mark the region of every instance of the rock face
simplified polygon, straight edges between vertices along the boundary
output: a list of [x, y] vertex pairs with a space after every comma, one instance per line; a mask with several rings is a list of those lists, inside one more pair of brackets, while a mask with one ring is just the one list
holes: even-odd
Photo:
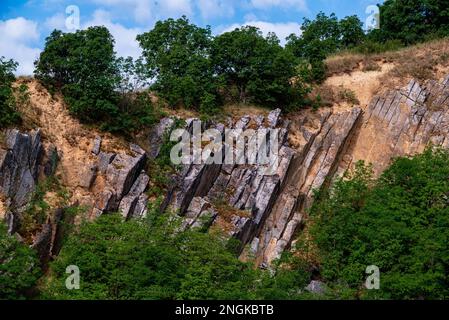
[[[279, 150], [276, 170], [266, 170], [274, 164], [235, 163], [215, 164], [208, 163], [184, 165], [172, 179], [172, 185], [162, 206], [162, 210], [169, 208], [185, 219], [180, 229], [197, 228], [219, 228], [227, 236], [240, 240], [242, 259], [249, 253], [255, 257], [258, 265], [268, 267], [289, 248], [307, 218], [307, 209], [313, 204], [313, 191], [330, 185], [334, 179], [342, 174], [360, 160], [373, 164], [376, 175], [386, 169], [392, 158], [420, 153], [428, 144], [449, 148], [449, 76], [443, 82], [429, 81], [423, 84], [413, 80], [404, 89], [388, 91], [385, 95], [374, 97], [365, 110], [357, 106], [345, 111], [324, 109], [314, 113], [306, 111], [293, 115], [289, 120], [283, 118], [279, 109], [266, 116], [245, 116], [225, 124], [201, 123], [202, 130], [214, 129], [223, 136], [227, 129], [255, 130], [267, 139], [275, 129], [279, 134], [278, 139], [265, 144], [268, 150]], [[120, 211], [126, 219], [144, 217], [147, 213], [148, 197], [146, 193], [151, 173], [144, 172], [146, 160], [157, 158], [165, 134], [175, 123], [174, 119], [166, 118], [149, 133], [150, 149], [146, 151], [132, 144], [126, 152], [109, 153], [102, 151], [101, 138], [95, 138], [92, 149], [88, 151], [90, 157], [82, 171], [77, 172], [77, 188], [90, 195], [92, 219], [108, 212]], [[5, 147], [0, 150], [0, 210], [7, 222], [11, 233], [17, 230], [23, 212], [36, 186], [40, 167], [46, 176], [54, 174], [59, 156], [64, 158], [64, 151], [59, 154], [55, 146], [48, 146], [44, 158], [40, 130], [22, 134], [16, 130], [8, 130], [6, 134]], [[64, 211], [57, 211], [42, 227], [32, 243], [44, 261], [59, 251], [62, 231], [58, 227], [64, 216]], [[263, 147], [251, 148], [247, 145], [244, 150], [248, 158], [259, 159], [268, 153]], [[187, 119], [186, 130], [193, 133], [197, 119]], [[311, 283], [307, 290], [318, 293], [322, 291], [320, 283]], [[226, 152], [234, 150], [226, 142], [220, 150]], [[248, 136], [247, 141], [253, 141], [254, 136]]]
[[150, 149], [148, 153], [148, 157], [151, 159], [155, 159], [159, 154], [165, 133], [172, 128], [175, 122], [174, 119], [170, 118], [165, 118], [161, 120], [159, 124], [154, 127], [151, 131], [149, 135], [149, 141]]
[[424, 84], [420, 84], [413, 79], [406, 88], [389, 92], [384, 96], [377, 96], [371, 102], [365, 115], [363, 124], [357, 138], [353, 143], [351, 154], [353, 161], [362, 160], [373, 163], [376, 173], [382, 172], [388, 165], [392, 157], [411, 155], [422, 152], [429, 143], [449, 148], [449, 84], [447, 80], [441, 83], [430, 81]]
[[[302, 222], [302, 211], [309, 205], [313, 189], [319, 188], [332, 178], [337, 171], [340, 159], [362, 117], [362, 110], [358, 107], [348, 112], [335, 114], [327, 113], [322, 115], [319, 129], [313, 132], [305, 130], [303, 136], [304, 143], [296, 151], [289, 145], [287, 137], [289, 122], [282, 119], [280, 110], [274, 110], [267, 117], [266, 121], [259, 116], [255, 117], [245, 116], [232, 126], [237, 129], [254, 128], [260, 130], [279, 128], [277, 170], [267, 174], [265, 166], [258, 164], [234, 165], [230, 164], [218, 165], [195, 165], [185, 166], [168, 198], [172, 208], [185, 218], [184, 228], [192, 226], [204, 212], [213, 213], [208, 216], [213, 220], [212, 226], [224, 229], [228, 235], [241, 241], [241, 251], [247, 244], [251, 244], [251, 252], [257, 256], [259, 265], [268, 265], [275, 259], [279, 258], [281, 254], [290, 244], [295, 232]], [[256, 157], [260, 156], [261, 150], [256, 150]]]
[[96, 199], [92, 213], [93, 217], [97, 217], [106, 212], [120, 211], [125, 218], [136, 217], [142, 217], [146, 212], [147, 203], [148, 199], [144, 192], [145, 192], [149, 182], [149, 176], [143, 171], [147, 157], [145, 151], [138, 146], [131, 144], [129, 154], [122, 154], [104, 153], [99, 150], [98, 157], [98, 170], [100, 175], [103, 175], [104, 183]]
[[[280, 110], [274, 110], [267, 118], [267, 127], [263, 126], [264, 119], [257, 117], [246, 116], [230, 125], [236, 129], [256, 128], [260, 131], [269, 128], [280, 128], [279, 144], [280, 150], [278, 159], [279, 165], [276, 172], [266, 173], [267, 166], [262, 164], [233, 165], [229, 164], [198, 164], [186, 165], [176, 180], [166, 202], [175, 211], [185, 218], [184, 229], [194, 225], [202, 215], [209, 218], [213, 227], [224, 228], [229, 236], [239, 239], [242, 243], [242, 247], [252, 241], [255, 236], [260, 232], [278, 197], [295, 153], [295, 151], [287, 145], [285, 137], [287, 122], [283, 122], [280, 118]], [[212, 127], [223, 133], [224, 125], [218, 124]], [[255, 150], [254, 158], [261, 157], [261, 150]], [[195, 120], [188, 122], [188, 129]]]
[[36, 235], [32, 245], [30, 246], [36, 250], [39, 258], [43, 266], [46, 267], [47, 262], [53, 257], [58, 255], [61, 248], [64, 237], [66, 232], [65, 225], [68, 225], [72, 223], [71, 219], [72, 217], [66, 215], [66, 208], [60, 208], [55, 210], [53, 214], [42, 227], [40, 232]]
[[17, 130], [10, 130], [6, 132], [6, 150], [0, 150], [0, 193], [6, 198], [6, 202], [9, 210], [6, 214], [9, 230], [12, 234], [16, 230], [20, 222], [21, 214], [25, 209], [35, 189], [38, 176], [39, 163], [42, 156], [43, 150], [40, 131], [34, 131], [27, 134], [21, 133]]
[[[380, 174], [389, 164], [393, 157], [417, 154], [430, 144], [449, 147], [449, 77], [443, 82], [430, 81], [423, 85], [414, 80], [405, 88], [388, 92], [385, 96], [375, 97], [366, 110], [356, 107], [344, 112], [322, 111], [314, 115], [302, 116], [293, 120], [298, 136], [295, 147], [290, 146], [287, 140], [288, 121], [283, 120], [279, 110], [272, 111], [266, 118], [246, 116], [228, 125], [242, 129], [250, 128], [261, 129], [265, 127], [281, 129], [279, 149], [279, 166], [276, 174], [265, 175], [259, 165], [186, 165], [168, 196], [168, 204], [186, 219], [183, 227], [187, 228], [204, 212], [214, 212], [210, 216], [213, 220], [212, 227], [221, 227], [229, 236], [241, 240], [242, 248], [247, 245], [250, 253], [256, 256], [256, 262], [262, 266], [268, 266], [291, 246], [296, 234], [305, 220], [307, 210], [313, 202], [313, 191], [330, 185], [336, 176], [340, 176], [360, 160], [374, 164], [375, 173]], [[312, 285], [310, 289], [314, 291], [316, 286]]]
[[319, 295], [324, 295], [326, 291], [326, 286], [323, 282], [314, 280], [310, 282], [310, 284], [304, 289], [307, 291], [314, 294]]

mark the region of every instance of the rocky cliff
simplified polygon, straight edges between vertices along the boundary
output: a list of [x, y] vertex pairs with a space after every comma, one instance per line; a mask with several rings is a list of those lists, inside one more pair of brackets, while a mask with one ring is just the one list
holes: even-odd
[[[221, 132], [226, 128], [254, 129], [279, 128], [279, 166], [274, 174], [266, 174], [262, 165], [231, 165], [201, 164], [183, 165], [173, 180], [162, 209], [169, 208], [184, 218], [183, 228], [207, 227], [221, 232], [227, 237], [233, 237], [241, 241], [242, 258], [254, 255], [259, 266], [268, 266], [291, 246], [296, 234], [307, 221], [307, 210], [313, 202], [313, 190], [329, 185], [335, 177], [342, 174], [360, 160], [372, 163], [376, 174], [380, 174], [388, 165], [393, 157], [411, 155], [421, 152], [429, 143], [449, 148], [449, 76], [443, 82], [429, 81], [421, 84], [413, 80], [403, 89], [390, 91], [384, 95], [374, 97], [367, 107], [354, 107], [343, 110], [324, 109], [317, 112], [303, 111], [283, 119], [277, 109], [265, 117], [248, 115], [225, 124], [207, 124]], [[9, 226], [10, 232], [14, 232], [39, 178], [54, 171], [54, 158], [60, 158], [62, 167], [70, 172], [70, 162], [63, 158], [76, 154], [76, 174], [66, 174], [65, 184], [74, 186], [71, 201], [83, 204], [88, 210], [90, 219], [114, 211], [119, 211], [127, 218], [146, 216], [148, 199], [147, 190], [152, 172], [144, 171], [146, 161], [157, 156], [164, 132], [173, 125], [174, 120], [166, 118], [146, 138], [149, 146], [146, 150], [134, 144], [112, 150], [108, 147], [114, 141], [106, 137], [84, 135], [83, 140], [90, 139], [90, 143], [81, 148], [83, 152], [75, 153], [59, 144], [60, 138], [52, 139], [52, 143], [43, 143], [40, 130], [27, 133], [11, 130], [6, 132], [5, 146], [0, 152], [0, 177], [1, 211]], [[38, 238], [44, 253], [51, 252], [57, 232], [53, 218], [41, 228]], [[197, 119], [187, 119], [186, 127], [189, 131]], [[49, 132], [46, 137], [56, 136], [57, 132]]]

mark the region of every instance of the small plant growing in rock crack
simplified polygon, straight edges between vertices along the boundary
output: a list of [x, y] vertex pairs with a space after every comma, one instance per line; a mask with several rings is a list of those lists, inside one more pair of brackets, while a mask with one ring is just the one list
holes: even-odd
[[180, 166], [174, 165], [171, 160], [170, 155], [171, 150], [176, 143], [171, 141], [170, 140], [170, 136], [173, 131], [177, 129], [185, 127], [185, 121], [181, 119], [176, 119], [174, 124], [170, 129], [165, 132], [162, 139], [162, 143], [158, 157], [154, 160], [149, 161], [148, 166], [149, 175], [151, 178], [151, 186], [149, 191], [149, 195], [152, 196], [157, 197], [163, 193], [167, 189], [170, 182], [170, 176], [176, 173], [180, 168]]
[[35, 234], [47, 220], [52, 209], [56, 209], [51, 206], [47, 201], [45, 197], [49, 192], [54, 192], [58, 200], [58, 208], [67, 207], [70, 195], [67, 189], [63, 187], [57, 176], [50, 176], [38, 184], [26, 209], [23, 215], [23, 219], [19, 233], [29, 242], [31, 242], [31, 235]]
[[31, 104], [30, 95], [28, 87], [25, 83], [22, 83], [17, 89], [16, 93], [17, 101], [18, 104], [23, 107], [29, 107]]

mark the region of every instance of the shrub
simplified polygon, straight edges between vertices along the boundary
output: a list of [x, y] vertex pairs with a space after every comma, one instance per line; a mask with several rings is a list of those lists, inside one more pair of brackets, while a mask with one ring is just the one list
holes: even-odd
[[158, 21], [152, 30], [136, 37], [142, 48], [148, 75], [156, 79], [151, 88], [167, 101], [170, 106], [175, 108], [181, 106], [198, 110], [205, 96], [216, 95], [215, 84], [209, 58], [212, 37], [210, 28], [201, 28], [193, 24], [192, 25], [185, 16], [177, 20], [171, 19], [164, 21]]
[[[124, 222], [120, 216], [115, 214], [102, 216], [96, 221], [83, 224], [77, 233], [70, 237], [57, 260], [51, 266], [52, 277], [46, 285], [43, 294], [43, 298], [62, 299], [231, 299], [248, 298], [255, 273], [250, 266], [241, 262], [225, 248], [225, 242], [208, 234], [195, 231], [188, 231], [184, 233], [175, 233], [175, 229], [179, 225], [173, 217], [166, 215], [151, 219], [152, 223], [148, 224], [144, 221], [132, 221]], [[64, 283], [66, 278], [65, 269], [67, 265], [77, 265], [81, 272], [80, 290], [66, 290]]]
[[[448, 296], [449, 264], [447, 257], [448, 248], [449, 206], [447, 199], [447, 190], [449, 190], [449, 153], [445, 150], [429, 150], [413, 158], [398, 158], [378, 180], [373, 181], [370, 167], [359, 164], [355, 173], [337, 182], [330, 191], [323, 191], [317, 194], [317, 200], [312, 210], [313, 222], [312, 237], [318, 245], [321, 259], [321, 276], [333, 287], [352, 291], [352, 297], [365, 298], [400, 299], [443, 299]], [[371, 265], [379, 266], [381, 273], [381, 290], [366, 290], [363, 286], [366, 277], [365, 268]]]
[[35, 285], [41, 273], [36, 253], [26, 245], [19, 242], [15, 236], [11, 236], [7, 234], [7, 229], [4, 223], [0, 221], [0, 299], [23, 299], [27, 297], [31, 290]]
[[16, 109], [16, 104], [13, 93], [12, 84], [14, 82], [15, 78], [13, 73], [16, 69], [18, 64], [12, 60], [5, 60], [4, 57], [0, 57], [0, 128], [6, 127], [15, 124], [20, 121], [20, 117]]

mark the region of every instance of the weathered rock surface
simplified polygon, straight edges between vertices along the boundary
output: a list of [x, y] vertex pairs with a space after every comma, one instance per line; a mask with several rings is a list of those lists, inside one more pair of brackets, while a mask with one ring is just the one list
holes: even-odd
[[[288, 169], [295, 153], [286, 143], [285, 132], [280, 137], [279, 167], [275, 174], [266, 174], [264, 165], [246, 165], [194, 164], [185, 166], [178, 178], [168, 200], [172, 208], [185, 218], [184, 228], [194, 225], [205, 211], [211, 213], [210, 217], [214, 226], [226, 228], [227, 234], [240, 240], [243, 246], [252, 241], [255, 235], [259, 233], [277, 198], [285, 180]], [[229, 126], [238, 129], [254, 128], [263, 129], [263, 117], [257, 117], [245, 116]], [[274, 110], [267, 118], [268, 126], [274, 128], [283, 124], [280, 118], [280, 110]], [[214, 126], [221, 132], [225, 125], [219, 124]], [[216, 210], [215, 205], [220, 202], [221, 210]], [[187, 123], [189, 129], [194, 120]]]
[[[266, 116], [246, 116], [224, 124], [202, 123], [202, 130], [214, 128], [224, 135], [225, 128], [264, 130], [279, 128], [279, 165], [275, 172], [267, 173], [267, 165], [247, 164], [185, 164], [175, 177], [161, 209], [169, 207], [185, 219], [181, 229], [209, 227], [222, 229], [226, 235], [241, 240], [241, 254], [252, 253], [259, 265], [268, 267], [286, 250], [290, 249], [293, 241], [307, 219], [307, 210], [313, 202], [313, 191], [326, 186], [360, 160], [373, 164], [376, 175], [380, 174], [394, 157], [412, 155], [423, 151], [427, 145], [432, 144], [449, 148], [449, 76], [443, 82], [429, 81], [423, 84], [413, 80], [407, 87], [374, 98], [366, 109], [355, 107], [347, 111], [321, 110], [315, 113], [300, 112], [289, 120], [283, 119], [280, 110], [275, 110]], [[151, 173], [144, 173], [146, 158], [154, 159], [158, 156], [164, 135], [175, 123], [175, 119], [165, 118], [149, 135], [150, 149], [146, 152], [137, 145], [131, 145], [127, 152], [108, 153], [101, 151], [101, 139], [95, 138], [92, 150], [87, 148], [90, 159], [82, 170], [77, 171], [77, 188], [92, 196], [91, 217], [95, 218], [104, 213], [118, 211], [127, 219], [144, 217], [147, 213], [148, 197], [146, 193]], [[39, 166], [47, 176], [55, 173], [55, 160], [65, 155], [50, 144], [46, 150], [44, 159], [40, 130], [26, 134], [11, 129], [6, 135], [6, 147], [0, 151], [0, 207], [12, 233], [17, 229], [21, 214], [28, 203], [37, 183]], [[43, 259], [58, 252], [57, 240], [61, 235], [56, 227], [59, 223], [56, 215], [43, 226], [33, 244]], [[262, 150], [245, 148], [252, 158], [260, 158]], [[187, 119], [185, 128], [192, 133], [196, 119]], [[311, 283], [309, 291], [321, 293], [320, 283]], [[231, 147], [225, 145], [224, 151]]]
[[326, 285], [323, 282], [314, 280], [310, 282], [310, 284], [304, 289], [307, 291], [314, 294], [321, 295], [325, 294], [325, 293], [327, 289]]
[[139, 216], [143, 215], [142, 208], [139, 207], [136, 213], [135, 212], [136, 206], [138, 202], [139, 198], [145, 191], [150, 179], [148, 175], [144, 172], [142, 172], [135, 181], [132, 187], [129, 192], [121, 201], [119, 205], [119, 210], [126, 219], [132, 216]]
[[130, 154], [116, 154], [99, 152], [98, 161], [99, 172], [104, 176], [104, 184], [97, 197], [92, 213], [93, 217], [97, 217], [106, 212], [120, 211], [125, 218], [136, 216], [142, 216], [146, 211], [147, 198], [143, 195], [148, 185], [149, 179], [148, 175], [143, 171], [147, 157], [145, 151], [137, 145], [130, 144]]
[[149, 135], [149, 146], [150, 150], [148, 152], [148, 157], [151, 159], [155, 159], [159, 154], [161, 146], [163, 142], [164, 134], [170, 130], [173, 126], [175, 122], [174, 119], [170, 118], [163, 118], [158, 125], [155, 126], [151, 131]]
[[49, 218], [45, 224], [43, 224], [40, 232], [36, 234], [35, 238], [31, 246], [33, 248], [37, 251], [40, 261], [44, 267], [49, 262], [51, 258], [58, 255], [61, 248], [64, 237], [67, 231], [65, 226], [74, 222], [66, 216], [66, 208], [58, 208]]
[[11, 233], [15, 231], [20, 221], [21, 214], [25, 209], [35, 189], [38, 175], [39, 164], [42, 156], [43, 150], [40, 130], [34, 131], [27, 134], [21, 133], [17, 130], [8, 130], [6, 133], [6, 150], [0, 150], [0, 192], [6, 199], [8, 206], [8, 226]]
[[373, 164], [375, 172], [379, 174], [387, 167], [392, 157], [411, 155], [422, 152], [429, 143], [449, 148], [449, 84], [445, 82], [439, 83], [435, 81], [429, 81], [425, 84], [420, 84], [413, 79], [406, 88], [399, 90], [394, 90], [383, 96], [377, 96], [371, 102], [364, 118], [364, 123], [351, 147], [351, 154], [353, 161], [364, 160]]

